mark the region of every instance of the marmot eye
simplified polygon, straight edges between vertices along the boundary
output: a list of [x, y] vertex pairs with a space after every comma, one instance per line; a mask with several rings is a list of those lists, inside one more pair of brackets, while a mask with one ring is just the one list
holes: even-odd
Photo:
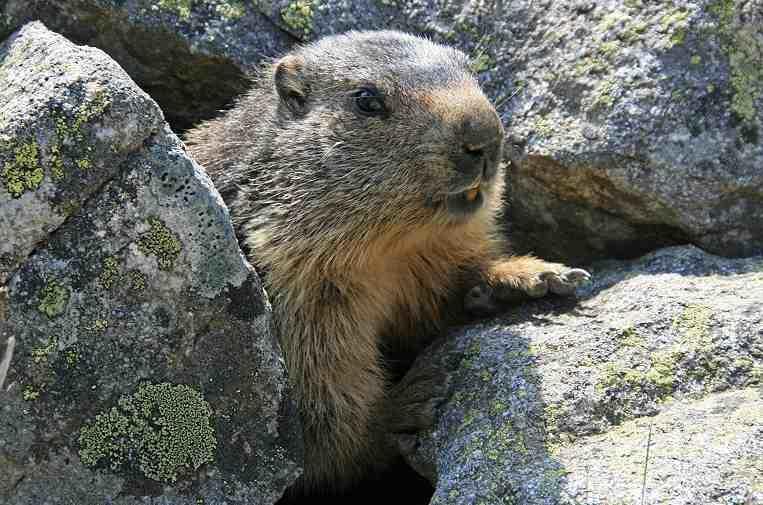
[[373, 88], [362, 88], [354, 92], [351, 95], [353, 102], [355, 111], [359, 114], [365, 116], [380, 116], [385, 114], [386, 110], [383, 99], [379, 91]]

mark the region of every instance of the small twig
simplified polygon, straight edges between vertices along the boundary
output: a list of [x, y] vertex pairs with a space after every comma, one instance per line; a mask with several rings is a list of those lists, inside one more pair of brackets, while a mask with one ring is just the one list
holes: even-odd
[[6, 342], [6, 348], [3, 360], [0, 363], [0, 390], [4, 389], [3, 388], [12, 357], [15, 343], [15, 338], [11, 335]]
[[650, 423], [649, 428], [646, 451], [646, 455], [644, 463], [643, 474], [642, 486], [641, 501], [641, 505], [645, 505], [646, 482], [647, 478], [647, 470], [649, 458], [651, 442], [652, 430], [652, 426]]

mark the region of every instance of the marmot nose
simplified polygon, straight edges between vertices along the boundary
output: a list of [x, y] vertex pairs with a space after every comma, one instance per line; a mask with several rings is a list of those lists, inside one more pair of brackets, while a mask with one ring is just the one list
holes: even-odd
[[470, 119], [464, 122], [464, 127], [462, 131], [461, 147], [460, 151], [456, 156], [456, 169], [465, 175], [476, 178], [479, 174], [488, 179], [495, 175], [499, 160], [502, 136], [502, 128], [497, 120], [477, 121]]

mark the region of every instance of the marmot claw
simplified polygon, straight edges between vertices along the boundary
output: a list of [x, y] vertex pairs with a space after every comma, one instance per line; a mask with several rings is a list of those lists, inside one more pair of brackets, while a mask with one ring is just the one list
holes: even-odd
[[481, 316], [495, 314], [501, 311], [502, 307], [508, 303], [518, 302], [530, 298], [539, 298], [551, 293], [563, 296], [572, 296], [578, 287], [591, 280], [591, 274], [585, 270], [578, 268], [559, 271], [551, 271], [541, 272], [530, 278], [524, 279], [519, 284], [502, 283], [496, 286], [491, 286], [486, 283], [481, 283], [473, 287], [468, 291], [464, 301], [465, 310], [471, 314]]

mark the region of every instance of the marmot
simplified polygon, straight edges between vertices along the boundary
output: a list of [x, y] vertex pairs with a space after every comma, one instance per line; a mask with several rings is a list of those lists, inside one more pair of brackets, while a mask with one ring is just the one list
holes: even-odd
[[480, 88], [464, 53], [419, 37], [392, 31], [367, 31], [333, 35], [297, 49], [266, 67], [232, 109], [186, 134], [190, 152], [208, 172], [228, 206], [239, 236], [264, 280], [303, 421], [306, 451], [302, 485], [307, 488], [345, 484], [386, 459], [386, 433], [415, 429], [432, 418], [415, 379], [393, 388], [384, 356], [387, 351], [419, 348], [464, 309], [490, 309], [494, 302], [520, 292], [539, 297], [548, 291], [569, 295], [588, 273], [529, 257], [508, 257], [496, 225], [504, 182], [499, 168], [504, 132], [499, 116]]

